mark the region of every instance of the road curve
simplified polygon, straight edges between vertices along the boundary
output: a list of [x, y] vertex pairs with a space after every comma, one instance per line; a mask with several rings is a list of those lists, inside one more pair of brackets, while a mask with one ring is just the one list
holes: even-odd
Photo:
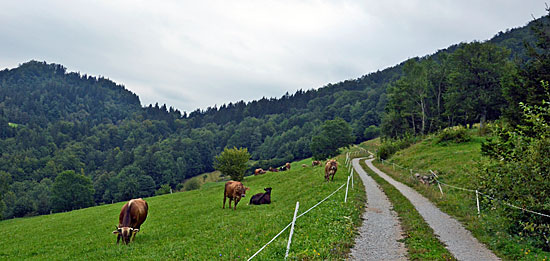
[[365, 187], [367, 198], [367, 207], [362, 217], [364, 221], [362, 225], [359, 229], [359, 235], [356, 239], [354, 247], [351, 250], [351, 260], [406, 260], [407, 251], [403, 243], [398, 241], [402, 236], [402, 231], [396, 213], [390, 209], [393, 207], [387, 197], [372, 178], [370, 178], [359, 164], [359, 159], [352, 159], [352, 166], [361, 178]]
[[401, 183], [396, 181], [377, 168], [372, 164], [373, 158], [365, 161], [368, 167], [372, 169], [377, 174], [395, 187], [412, 203], [419, 213], [434, 231], [434, 232], [445, 245], [448, 250], [459, 260], [500, 260], [496, 255], [489, 250], [474, 237], [456, 220], [440, 210], [427, 199], [411, 188]]

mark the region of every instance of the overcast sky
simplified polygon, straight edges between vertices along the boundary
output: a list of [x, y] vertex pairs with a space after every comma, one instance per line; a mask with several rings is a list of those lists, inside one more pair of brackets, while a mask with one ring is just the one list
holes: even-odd
[[187, 1], [89, 0], [53, 1], [0, 0], [0, 69], [13, 68], [26, 61], [33, 60], [62, 64], [70, 71], [109, 78], [137, 94], [144, 106], [158, 102], [188, 112], [201, 108], [242, 100], [248, 101], [291, 94], [300, 89], [306, 90], [353, 78], [394, 65], [409, 58], [429, 54], [453, 44], [475, 40], [487, 40], [500, 31], [525, 25], [534, 17], [545, 15], [545, 0], [505, 0], [499, 1], [477, 0], [404, 0], [398, 1], [364, 0], [335, 1], [281, 0], [267, 1], [213, 0]]

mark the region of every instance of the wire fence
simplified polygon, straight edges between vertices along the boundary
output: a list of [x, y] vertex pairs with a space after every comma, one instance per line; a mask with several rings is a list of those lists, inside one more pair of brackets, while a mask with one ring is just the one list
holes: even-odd
[[501, 203], [506, 206], [526, 212], [533, 214], [550, 218], [550, 215], [530, 210], [526, 208], [517, 206], [496, 198], [486, 193], [481, 192], [477, 189], [473, 189], [465, 188], [445, 183], [440, 181], [436, 173], [431, 170], [428, 172], [421, 170], [416, 170], [411, 168], [407, 168], [394, 163], [383, 159], [378, 159], [381, 163], [386, 165], [388, 164], [392, 166], [395, 171], [395, 167], [396, 168], [408, 170], [412, 176], [413, 172], [420, 173], [424, 173], [433, 176], [433, 178], [437, 183], [442, 194], [443, 194], [441, 187], [441, 185], [455, 189], [476, 193], [476, 202], [478, 211], [478, 215], [480, 214], [479, 195]]
[[[343, 184], [329, 195], [299, 215], [296, 216], [298, 209], [299, 204], [297, 203], [296, 208], [294, 214], [293, 220], [277, 234], [268, 242], [249, 258], [248, 261], [253, 259], [255, 257], [277, 238], [290, 227], [293, 227], [297, 219], [298, 219], [317, 207], [321, 204], [327, 200], [339, 191], [346, 185], [346, 189], [344, 202], [347, 203], [347, 197], [350, 180], [351, 178], [352, 186], [353, 188], [353, 168], [350, 169], [347, 165], [351, 158], [354, 154], [346, 153], [346, 166], [349, 172], [348, 179], [347, 177], [347, 182]], [[287, 245], [287, 249], [285, 255], [285, 259], [287, 258], [289, 251], [292, 238], [292, 231], [289, 236], [289, 240]]]

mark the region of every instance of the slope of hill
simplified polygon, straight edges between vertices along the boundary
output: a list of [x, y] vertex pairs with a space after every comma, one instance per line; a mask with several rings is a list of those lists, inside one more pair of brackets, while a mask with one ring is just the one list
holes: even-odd
[[[0, 208], [3, 218], [49, 213], [52, 208], [52, 185], [60, 171], [71, 170], [89, 177], [94, 187], [94, 204], [125, 200], [134, 197], [154, 195], [155, 190], [166, 184], [173, 188], [187, 178], [213, 170], [212, 163], [214, 157], [225, 147], [246, 147], [251, 153], [256, 167], [278, 166], [293, 160], [312, 156], [310, 148], [311, 137], [318, 134], [321, 122], [339, 117], [349, 122], [358, 143], [376, 135], [387, 99], [386, 92], [387, 85], [401, 76], [404, 63], [357, 78], [327, 85], [316, 90], [301, 91], [275, 99], [263, 99], [246, 103], [240, 102], [183, 114], [171, 107], [157, 105], [140, 108], [138, 97], [121, 86], [106, 79], [67, 73], [64, 66], [39, 62], [28, 62], [15, 69], [0, 71], [0, 193]], [[526, 26], [496, 36], [498, 44], [508, 45], [530, 39], [530, 29]], [[456, 46], [436, 52], [435, 56], [455, 50]]]
[[[224, 183], [208, 183], [199, 190], [146, 198], [149, 206], [149, 214], [134, 242], [128, 246], [115, 244], [117, 238], [111, 233], [118, 221], [118, 215], [123, 203], [119, 203], [36, 217], [0, 221], [0, 233], [7, 236], [0, 238], [0, 259], [109, 259], [129, 258], [162, 260], [169, 259], [202, 260], [220, 259], [225, 260], [243, 260], [251, 256], [291, 221], [296, 201], [300, 202], [299, 214], [304, 212], [334, 191], [348, 179], [345, 167], [340, 168], [333, 182], [324, 182], [322, 167], [311, 167], [311, 159], [293, 163], [290, 171], [248, 177], [242, 182], [251, 189], [238, 205], [236, 210], [222, 208]], [[354, 190], [349, 190], [348, 203], [344, 204], [345, 191], [341, 190], [326, 201], [297, 220], [289, 258], [308, 259], [343, 259], [353, 243], [354, 228], [359, 222], [365, 198], [363, 188], [357, 183]], [[288, 235], [288, 230], [257, 256], [257, 260], [280, 260], [284, 258]], [[257, 206], [247, 204], [252, 195], [262, 192], [264, 187], [272, 187], [272, 204]], [[300, 164], [307, 164], [308, 168], [302, 168]]]

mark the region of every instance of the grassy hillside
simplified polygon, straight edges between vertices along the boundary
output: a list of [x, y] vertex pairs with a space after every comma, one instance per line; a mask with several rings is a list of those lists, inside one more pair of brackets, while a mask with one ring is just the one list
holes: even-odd
[[[526, 240], [519, 235], [506, 234], [507, 220], [499, 215], [496, 210], [487, 199], [481, 198], [481, 214], [478, 218], [475, 193], [443, 186], [443, 196], [436, 185], [428, 186], [421, 184], [411, 176], [410, 169], [425, 176], [429, 170], [437, 171], [441, 181], [459, 187], [477, 190], [473, 177], [481, 157], [481, 144], [486, 138], [477, 135], [478, 130], [470, 130], [469, 134], [473, 137], [469, 142], [459, 143], [447, 143], [437, 144], [435, 136], [430, 136], [406, 149], [398, 152], [390, 158], [389, 162], [394, 163], [405, 168], [395, 167], [389, 163], [383, 164], [375, 161], [376, 166], [394, 178], [414, 188], [433, 202], [445, 212], [455, 217], [482, 242], [502, 258], [511, 260], [526, 259], [540, 260], [550, 257], [550, 253], [532, 247]], [[501, 204], [496, 204], [497, 208], [501, 208], [505, 211], [518, 211], [506, 207]], [[375, 148], [377, 142], [368, 142], [361, 146]]]
[[[228, 260], [245, 260], [267, 242], [291, 221], [296, 201], [300, 202], [300, 214], [331, 193], [346, 181], [347, 175], [343, 164], [344, 160], [340, 157], [341, 166], [333, 182], [324, 182], [322, 167], [311, 167], [311, 159], [293, 163], [290, 171], [247, 177], [243, 183], [251, 189], [235, 210], [222, 208], [224, 182], [207, 183], [199, 190], [171, 194], [147, 198], [150, 210], [148, 217], [133, 243], [128, 246], [115, 244], [117, 238], [111, 233], [118, 221], [118, 214], [124, 202], [57, 214], [0, 221], [0, 246], [0, 259], [119, 259], [123, 258], [144, 259]], [[348, 195], [348, 204], [343, 203], [345, 191], [341, 190], [318, 207], [297, 220], [290, 256], [300, 258], [343, 259], [353, 242], [354, 226], [359, 223], [365, 199], [363, 187], [357, 177], [355, 189]], [[285, 232], [257, 256], [257, 260], [283, 259], [289, 232]], [[246, 205], [252, 195], [263, 192], [263, 187], [273, 187], [271, 205], [252, 206]]]

